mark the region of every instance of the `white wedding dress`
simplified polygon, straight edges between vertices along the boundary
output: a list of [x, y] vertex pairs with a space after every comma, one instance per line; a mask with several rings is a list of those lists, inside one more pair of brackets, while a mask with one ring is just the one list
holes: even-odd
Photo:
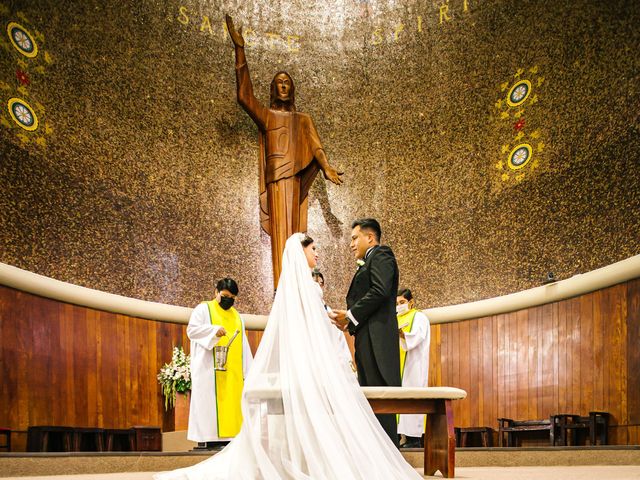
[[327, 317], [321, 297], [314, 285], [301, 244], [302, 234], [294, 234], [287, 241], [283, 257], [282, 271], [275, 299], [265, 331], [245, 383], [242, 401], [243, 423], [240, 433], [227, 447], [212, 457], [194, 466], [155, 475], [157, 480], [364, 480], [419, 479], [423, 478], [405, 460], [380, 426], [351, 371], [340, 358], [330, 323]]

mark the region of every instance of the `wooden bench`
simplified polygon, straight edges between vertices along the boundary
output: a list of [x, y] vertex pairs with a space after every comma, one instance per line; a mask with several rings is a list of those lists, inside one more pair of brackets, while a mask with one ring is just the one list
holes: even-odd
[[[427, 414], [424, 448], [424, 475], [432, 475], [439, 470], [445, 478], [451, 478], [455, 476], [455, 440], [452, 401], [466, 398], [466, 392], [460, 389], [447, 387], [404, 388], [402, 387], [362, 387], [362, 391], [369, 402], [374, 412], [380, 414]], [[280, 389], [271, 385], [250, 390], [245, 390], [244, 394], [249, 401], [265, 402], [267, 406], [267, 414], [283, 414]], [[268, 429], [267, 421], [263, 420], [263, 432]]]
[[548, 431], [550, 445], [554, 447], [556, 440], [556, 435], [558, 432], [558, 423], [559, 419], [553, 414], [549, 419], [537, 420], [528, 420], [520, 421], [507, 418], [498, 418], [499, 426], [499, 446], [503, 447], [504, 437], [506, 433], [507, 447], [511, 447], [518, 446], [518, 439], [520, 435], [532, 432]]
[[486, 448], [493, 447], [493, 437], [494, 431], [491, 427], [483, 426], [477, 427], [455, 427], [454, 429], [456, 437], [456, 447], [462, 447], [478, 446], [478, 445], [470, 445], [470, 437], [479, 437], [479, 446]]
[[11, 430], [8, 428], [0, 427], [0, 436], [4, 436], [5, 440], [3, 444], [0, 444], [0, 449], [6, 449], [7, 452], [11, 452]]
[[73, 428], [65, 426], [29, 426], [27, 433], [27, 452], [50, 452], [57, 451], [68, 452], [72, 451], [73, 441]]
[[588, 416], [582, 416], [574, 414], [561, 414], [555, 415], [560, 431], [559, 440], [561, 445], [578, 445], [578, 433], [583, 431], [588, 433], [591, 446], [592, 445], [608, 445], [608, 427], [610, 414], [607, 412], [595, 411], [591, 411]]
[[424, 448], [424, 475], [432, 475], [439, 470], [445, 478], [451, 478], [455, 476], [455, 439], [452, 401], [466, 398], [466, 391], [456, 388], [442, 387], [407, 388], [398, 387], [362, 387], [362, 390], [375, 413], [427, 414]]

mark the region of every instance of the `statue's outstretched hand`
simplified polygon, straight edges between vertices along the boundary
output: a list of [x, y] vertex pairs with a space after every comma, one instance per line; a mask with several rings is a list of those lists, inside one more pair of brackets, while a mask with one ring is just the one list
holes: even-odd
[[225, 19], [228, 31], [233, 42], [235, 46], [240, 47], [244, 47], [244, 39], [242, 35], [242, 27], [238, 30], [235, 29], [232, 18], [228, 14], [225, 15]]
[[339, 177], [345, 173], [343, 171], [339, 171], [334, 168], [329, 166], [323, 172], [326, 179], [337, 185], [341, 185], [344, 181]]

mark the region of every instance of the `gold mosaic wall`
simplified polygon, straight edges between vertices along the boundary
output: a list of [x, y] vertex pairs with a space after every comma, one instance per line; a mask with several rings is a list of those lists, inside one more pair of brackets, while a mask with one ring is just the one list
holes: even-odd
[[310, 194], [309, 231], [319, 244], [329, 304], [341, 306], [355, 266], [347, 247], [350, 221], [360, 216], [376, 216], [384, 228], [383, 241], [394, 248], [401, 270], [401, 283], [414, 290], [423, 308], [483, 299], [537, 286], [548, 271], [563, 279], [640, 253], [640, 147], [638, 98], [640, 83], [640, 2], [587, 0], [519, 2], [514, 0], [375, 1], [351, 0], [346, 2], [145, 0], [104, 2], [95, 0], [0, 2], [0, 261], [58, 279], [127, 296], [188, 306], [210, 296], [216, 278], [230, 274], [241, 286], [240, 311], [268, 313], [272, 292], [269, 238], [259, 230], [258, 203], [257, 132], [252, 120], [236, 105], [233, 53], [222, 23], [227, 11], [243, 27], [249, 44], [246, 50], [257, 97], [266, 104], [273, 73], [286, 68], [296, 81], [297, 110], [312, 114], [330, 161], [347, 172], [341, 188], [317, 179]]

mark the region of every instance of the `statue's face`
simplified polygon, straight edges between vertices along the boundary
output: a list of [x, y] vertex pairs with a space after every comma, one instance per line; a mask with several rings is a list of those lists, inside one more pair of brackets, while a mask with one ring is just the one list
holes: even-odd
[[274, 80], [276, 87], [276, 91], [277, 99], [284, 102], [289, 101], [291, 92], [292, 84], [291, 80], [289, 76], [283, 73], [276, 75]]

